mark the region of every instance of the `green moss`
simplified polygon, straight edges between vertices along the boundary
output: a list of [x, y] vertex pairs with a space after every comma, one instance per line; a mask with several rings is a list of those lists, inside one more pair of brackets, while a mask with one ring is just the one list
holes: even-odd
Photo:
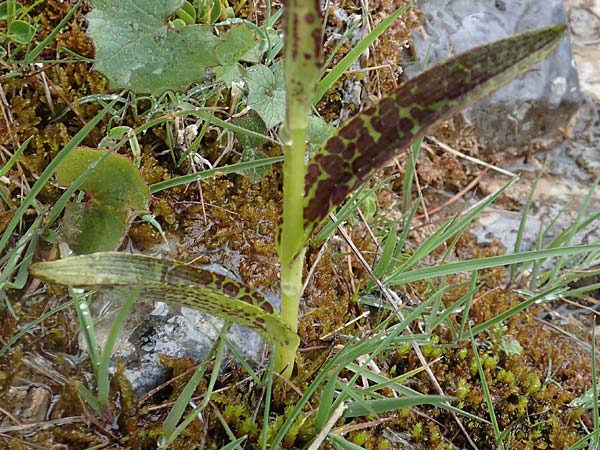
[[458, 382], [458, 387], [457, 387], [455, 395], [460, 399], [464, 399], [467, 395], [469, 392], [469, 386], [467, 380], [461, 378]]
[[423, 436], [423, 423], [421, 422], [417, 422], [412, 428], [411, 433], [412, 437], [416, 440], [421, 440]]
[[527, 375], [526, 391], [528, 394], [532, 394], [537, 392], [540, 391], [541, 387], [542, 387], [541, 382], [539, 378], [536, 374], [532, 373], [531, 373]]
[[517, 407], [517, 417], [523, 417], [527, 412], [527, 408], [529, 401], [528, 402], [528, 397], [524, 395], [523, 395], [519, 397]]
[[388, 440], [380, 440], [376, 448], [378, 450], [388, 450], [391, 446], [391, 442]]
[[501, 369], [498, 373], [497, 376], [497, 380], [500, 382], [505, 384], [509, 386], [514, 386], [516, 382], [515, 375], [511, 372], [505, 369]]
[[439, 345], [439, 338], [437, 335], [433, 335], [429, 343], [422, 347], [423, 355], [429, 359], [433, 359], [439, 357], [443, 353], [443, 349]]
[[483, 355], [481, 359], [482, 366], [486, 369], [492, 371], [490, 370], [494, 370], [497, 366], [499, 359], [500, 358], [496, 355]]
[[355, 433], [353, 433], [351, 438], [353, 443], [357, 445], [362, 446], [366, 443], [369, 436], [367, 432], [363, 431]]

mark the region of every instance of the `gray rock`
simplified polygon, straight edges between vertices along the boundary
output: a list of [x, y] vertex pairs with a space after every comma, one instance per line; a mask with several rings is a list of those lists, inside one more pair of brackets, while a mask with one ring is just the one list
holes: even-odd
[[600, 72], [600, 2], [585, 0], [565, 0], [567, 7], [569, 11], [570, 27], [572, 34], [572, 42], [573, 50], [578, 71], [580, 84], [582, 91], [591, 93], [595, 97], [596, 101], [600, 101], [600, 78], [598, 75]]
[[[540, 161], [547, 159], [547, 169], [542, 176], [534, 193], [532, 207], [529, 212], [523, 232], [521, 250], [531, 250], [535, 248], [541, 231], [553, 223], [542, 242], [544, 248], [563, 231], [573, 226], [588, 195], [589, 203], [584, 217], [588, 218], [600, 211], [600, 191], [597, 187], [590, 192], [595, 179], [600, 176], [600, 106], [587, 95], [574, 122], [572, 132], [573, 138], [564, 140], [552, 148], [541, 152], [536, 157]], [[494, 240], [500, 240], [510, 253], [514, 248], [521, 219], [521, 213], [515, 211], [522, 208], [533, 187], [540, 165], [519, 163], [507, 169], [520, 173], [521, 177], [505, 194], [515, 206], [510, 210], [505, 206], [493, 207], [480, 216], [471, 230], [479, 243], [488, 243]], [[600, 241], [600, 220], [596, 219], [572, 235], [570, 245], [594, 244]], [[506, 183], [508, 178], [491, 173], [479, 186], [485, 195], [493, 192]]]
[[[565, 39], [554, 53], [531, 71], [475, 105], [463, 113], [468, 121], [475, 125], [482, 144], [492, 151], [509, 147], [523, 147], [533, 140], [551, 137], [559, 128], [565, 124], [576, 110], [581, 100], [577, 75], [568, 39]], [[424, 38], [421, 32], [417, 31], [413, 35], [417, 53], [422, 60], [428, 54], [428, 64], [431, 65], [476, 46], [507, 37], [513, 34], [567, 21], [562, 0], [536, 0], [522, 1], [502, 0], [479, 2], [468, 0], [420, 0], [418, 4], [425, 17], [424, 28], [428, 36]], [[407, 75], [412, 76], [422, 70], [421, 62], [407, 68]]]
[[[140, 396], [167, 380], [168, 372], [159, 361], [160, 355], [165, 355], [172, 358], [190, 358], [200, 362], [206, 358], [211, 348], [216, 341], [224, 324], [224, 320], [184, 307], [173, 306], [162, 302], [147, 302], [139, 299], [128, 314], [113, 349], [113, 364], [116, 357], [125, 363], [125, 376], [131, 384], [135, 394]], [[117, 313], [127, 298], [127, 292], [116, 290], [97, 294], [95, 299], [89, 306], [95, 321], [95, 335], [100, 349], [104, 347]], [[263, 363], [269, 346], [260, 335], [245, 327], [233, 324], [226, 336], [230, 344], [234, 346], [238, 354], [254, 367]], [[208, 269], [234, 277], [231, 273], [221, 266], [212, 263]], [[280, 302], [278, 297], [269, 295], [269, 300], [279, 310]], [[225, 363], [234, 356], [227, 346]], [[85, 342], [80, 335], [80, 345], [85, 349]]]

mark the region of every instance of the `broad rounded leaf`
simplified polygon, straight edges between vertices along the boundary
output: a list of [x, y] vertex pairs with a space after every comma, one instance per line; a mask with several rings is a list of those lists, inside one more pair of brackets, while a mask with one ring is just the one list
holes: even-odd
[[101, 206], [96, 203], [92, 202], [88, 204], [83, 203], [79, 204], [73, 203], [67, 205], [63, 219], [61, 234], [72, 250], [77, 254], [87, 254], [102, 251], [114, 250], [119, 244], [127, 231], [131, 215], [124, 211], [115, 211]]
[[219, 64], [213, 51], [218, 42], [209, 25], [189, 25], [180, 30], [173, 29], [167, 18], [183, 5], [183, 0], [104, 0], [94, 2], [95, 7], [87, 16], [89, 24], [88, 33], [95, 43], [96, 49], [96, 59], [95, 68], [107, 76], [113, 88], [128, 88], [136, 92], [158, 95], [167, 90], [180, 91], [192, 82], [202, 80], [204, 69]]
[[80, 254], [111, 250], [116, 248], [126, 232], [129, 222], [137, 213], [147, 210], [150, 197], [149, 189], [138, 171], [126, 157], [104, 151], [87, 148], [79, 148], [72, 151], [64, 160], [57, 170], [56, 175], [60, 185], [69, 186], [89, 168], [93, 167], [79, 188], [91, 197], [85, 203], [68, 205], [63, 223], [63, 235], [73, 250]]
[[31, 42], [36, 32], [36, 28], [27, 22], [20, 20], [14, 20], [9, 24], [7, 29], [10, 39], [16, 42], [23, 44], [27, 44]]
[[283, 67], [282, 63], [276, 63], [270, 68], [262, 64], [258, 64], [248, 68], [244, 78], [248, 86], [248, 106], [257, 112], [269, 129], [281, 123], [284, 119], [285, 114], [286, 98], [284, 82]]
[[215, 69], [215, 73], [218, 79], [223, 80], [229, 87], [234, 82], [241, 81], [241, 67], [237, 61], [244, 61], [253, 63], [257, 63], [260, 58], [260, 44], [254, 32], [247, 24], [233, 25], [228, 32], [221, 35], [222, 42], [217, 46], [216, 51], [217, 57], [221, 65]]
[[100, 160], [106, 152], [102, 150], [82, 147], [74, 150], [67, 156], [57, 170], [56, 175], [59, 183], [63, 186], [67, 186], [74, 182], [88, 167], [95, 163], [96, 165], [91, 173], [85, 180], [80, 188], [91, 196], [94, 201], [105, 206], [117, 209], [130, 209], [138, 212], [146, 210], [150, 197], [149, 190], [138, 169], [133, 166], [127, 157], [113, 153]]

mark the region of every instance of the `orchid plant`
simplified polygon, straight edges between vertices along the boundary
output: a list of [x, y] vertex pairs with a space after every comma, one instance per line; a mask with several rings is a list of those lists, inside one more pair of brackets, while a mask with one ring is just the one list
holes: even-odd
[[281, 267], [281, 313], [277, 311], [262, 294], [229, 277], [180, 263], [138, 255], [110, 252], [69, 257], [56, 261], [33, 264], [31, 271], [36, 277], [53, 282], [79, 287], [106, 287], [126, 286], [140, 290], [140, 299], [165, 301], [194, 308], [248, 326], [272, 343], [275, 356], [275, 369], [286, 377], [291, 376], [300, 339], [297, 334], [303, 270], [307, 245], [314, 231], [327, 220], [329, 213], [398, 153], [423, 136], [430, 128], [520, 75], [550, 54], [561, 41], [565, 32], [564, 25], [552, 26], [521, 34], [474, 49], [434, 66], [402, 84], [376, 104], [360, 112], [339, 128], [307, 162], [306, 135], [309, 117], [322, 71], [321, 52], [321, 17], [318, 0], [288, 0], [284, 6], [285, 48], [284, 55], [286, 99], [286, 113], [280, 136], [284, 146], [282, 223], [276, 238]]

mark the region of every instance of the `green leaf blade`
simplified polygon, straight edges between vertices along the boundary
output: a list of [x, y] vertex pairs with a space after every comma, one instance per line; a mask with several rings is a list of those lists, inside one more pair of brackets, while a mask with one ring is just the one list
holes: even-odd
[[437, 65], [402, 84], [377, 104], [356, 115], [340, 128], [312, 159], [308, 166], [305, 182], [305, 193], [304, 224], [307, 235], [324, 219], [332, 208], [342, 203], [347, 196], [401, 150], [423, 136], [433, 126], [494, 91], [529, 69], [549, 55], [563, 39], [566, 27], [558, 25], [513, 36], [466, 52]]
[[214, 272], [172, 261], [163, 260], [143, 255], [137, 255], [114, 252], [106, 252], [65, 258], [57, 261], [36, 263], [29, 268], [34, 276], [50, 282], [78, 287], [94, 287], [101, 288], [120, 287], [141, 288], [140, 295], [147, 301], [162, 301], [180, 306], [185, 306], [229, 320], [246, 326], [280, 347], [297, 346], [299, 342], [298, 336], [282, 322], [271, 303], [260, 293], [231, 278]]

